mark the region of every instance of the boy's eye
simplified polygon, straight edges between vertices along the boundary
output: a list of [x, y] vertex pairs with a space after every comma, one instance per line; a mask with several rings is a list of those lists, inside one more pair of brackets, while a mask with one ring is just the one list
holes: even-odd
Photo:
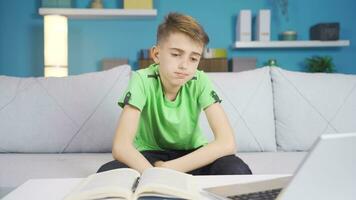
[[172, 53], [170, 54], [174, 57], [178, 57], [180, 55], [177, 53]]
[[191, 61], [195, 62], [199, 60], [196, 58], [191, 58]]

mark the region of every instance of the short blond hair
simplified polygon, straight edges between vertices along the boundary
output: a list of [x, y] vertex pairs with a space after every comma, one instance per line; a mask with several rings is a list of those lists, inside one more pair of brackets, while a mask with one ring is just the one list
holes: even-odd
[[186, 15], [178, 13], [169, 13], [165, 18], [165, 19], [159, 26], [157, 32], [157, 44], [168, 37], [171, 33], [175, 33], [179, 32], [185, 34], [195, 41], [196, 41], [204, 46], [206, 46], [209, 42], [209, 38], [203, 28], [193, 17]]

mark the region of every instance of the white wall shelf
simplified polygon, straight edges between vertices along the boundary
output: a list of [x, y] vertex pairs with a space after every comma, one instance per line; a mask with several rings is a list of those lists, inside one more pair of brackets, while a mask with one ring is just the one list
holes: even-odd
[[119, 18], [140, 18], [153, 17], [157, 15], [157, 10], [155, 9], [89, 9], [69, 8], [39, 8], [39, 14], [44, 16], [45, 15], [61, 15], [69, 17], [67, 18], [78, 19], [98, 19]]
[[269, 41], [263, 42], [265, 41], [259, 41], [241, 42], [237, 41], [233, 46], [233, 48], [240, 49], [246, 49], [265, 48], [308, 48], [329, 47], [338, 47], [349, 46], [351, 41], [347, 40], [329, 41], [315, 41], [309, 40], [303, 41], [299, 40], [301, 41]]

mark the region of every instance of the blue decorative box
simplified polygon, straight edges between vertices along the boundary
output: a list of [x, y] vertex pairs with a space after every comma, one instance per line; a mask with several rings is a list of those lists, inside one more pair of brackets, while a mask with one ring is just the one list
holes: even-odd
[[315, 25], [310, 28], [310, 40], [317, 40], [326, 41], [335, 40], [339, 40], [340, 24], [341, 23], [335, 22], [333, 23], [320, 23]]

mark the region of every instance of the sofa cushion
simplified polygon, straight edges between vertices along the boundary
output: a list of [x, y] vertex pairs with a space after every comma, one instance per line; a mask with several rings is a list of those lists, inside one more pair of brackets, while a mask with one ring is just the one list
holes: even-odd
[[[0, 173], [0, 199], [1, 197], [1, 191], [3, 191], [2, 195], [3, 195], [26, 181], [30, 179], [47, 178], [81, 178], [86, 177], [96, 172], [101, 165], [113, 160], [111, 153], [77, 153], [55, 154], [4, 154], [0, 153], [0, 164], [1, 168]], [[237, 155], [245, 161], [250, 167], [254, 174], [293, 174], [306, 154], [305, 152], [260, 152], [258, 153], [238, 153]]]
[[[222, 100], [222, 105], [226, 113], [235, 132], [235, 137], [238, 148], [238, 151], [276, 151], [275, 133], [273, 107], [272, 92], [271, 79], [268, 67], [237, 73], [208, 73], [215, 87], [217, 93]], [[201, 114], [201, 125], [203, 132], [205, 132], [210, 140], [212, 140], [213, 136], [211, 129], [209, 127], [205, 114]]]
[[4, 154], [0, 153], [0, 166], [2, 166], [0, 172], [0, 188], [12, 188], [16, 187], [30, 179], [41, 178], [79, 178], [86, 177], [91, 174], [96, 173], [100, 166], [105, 163], [113, 160], [111, 153], [74, 153], [52, 154]]
[[20, 78], [4, 76], [0, 76], [0, 138], [0, 152], [111, 152], [112, 139], [115, 132], [118, 117], [122, 109], [117, 104], [117, 99], [125, 90], [128, 82], [131, 69], [127, 64], [107, 71], [97, 72], [61, 78]]
[[253, 174], [294, 174], [306, 156], [308, 152], [245, 152], [235, 154], [242, 159], [246, 164], [248, 164]]
[[303, 151], [308, 150], [319, 135], [324, 134], [351, 132], [356, 132], [356, 75], [332, 74], [318, 73], [314, 74], [308, 73], [287, 71], [280, 68], [271, 68], [274, 97], [274, 103], [276, 122], [276, 135], [278, 147], [282, 150], [287, 151]]

